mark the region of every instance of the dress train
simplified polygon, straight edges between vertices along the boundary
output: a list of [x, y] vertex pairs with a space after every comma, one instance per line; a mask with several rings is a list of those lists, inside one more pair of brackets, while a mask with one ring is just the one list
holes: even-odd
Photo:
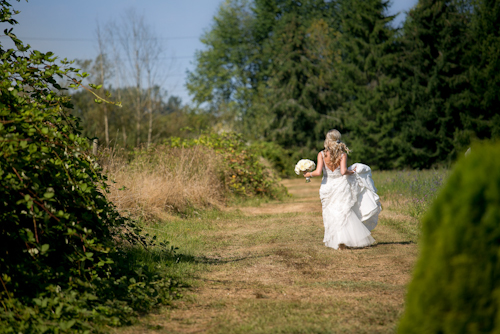
[[371, 170], [369, 166], [357, 163], [349, 167], [349, 169], [356, 168], [356, 173], [349, 175], [342, 175], [338, 167], [334, 172], [324, 165], [323, 168], [323, 180], [319, 191], [323, 210], [323, 218], [325, 229], [324, 242], [327, 247], [338, 249], [341, 243], [348, 247], [365, 247], [371, 245], [375, 242], [370, 232], [377, 224], [381, 206], [379, 197], [376, 193], [376, 189], [371, 176]]

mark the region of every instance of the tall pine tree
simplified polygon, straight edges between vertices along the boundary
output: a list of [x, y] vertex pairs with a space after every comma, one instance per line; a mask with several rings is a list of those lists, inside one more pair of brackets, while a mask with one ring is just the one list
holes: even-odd
[[465, 109], [469, 101], [466, 55], [469, 44], [466, 37], [467, 20], [470, 13], [462, 2], [455, 1], [420, 0], [416, 7], [409, 12], [404, 27], [404, 34], [401, 41], [403, 52], [401, 58], [402, 96], [406, 121], [402, 131], [404, 147], [403, 155], [405, 164], [415, 168], [428, 168], [433, 165], [453, 158], [456, 153], [453, 134], [462, 127], [460, 112]]
[[399, 84], [395, 70], [395, 64], [397, 60], [397, 45], [395, 39], [396, 30], [389, 25], [395, 16], [387, 16], [388, 1], [380, 0], [345, 0], [341, 2], [342, 23], [341, 21], [342, 73], [340, 77], [344, 102], [342, 109], [347, 133], [346, 139], [353, 150], [353, 158], [369, 164], [374, 168], [391, 168], [399, 165], [401, 155], [400, 151], [401, 145], [398, 135], [400, 130], [402, 118], [397, 89]]
[[468, 146], [473, 138], [481, 139], [500, 138], [500, 2], [495, 0], [480, 0], [475, 3], [471, 20], [469, 42], [471, 46], [467, 59], [469, 64], [470, 92], [470, 103], [460, 114], [463, 126], [455, 132], [455, 145], [460, 149]]
[[[222, 110], [232, 110], [241, 118], [241, 129], [249, 138], [274, 139], [289, 148], [304, 145], [310, 149], [317, 147], [317, 137], [324, 136], [324, 129], [319, 130], [318, 126], [324, 126], [317, 117], [323, 117], [327, 122], [332, 119], [330, 114], [334, 107], [331, 75], [335, 70], [334, 62], [337, 61], [333, 46], [338, 25], [338, 19], [336, 2], [324, 0], [256, 0], [252, 2], [243, 0], [226, 0], [221, 6], [210, 31], [202, 38], [202, 42], [207, 45], [207, 49], [197, 54], [197, 68], [189, 74], [187, 87], [198, 103], [208, 103], [213, 113], [220, 114]], [[291, 109], [283, 105], [287, 101], [297, 105], [298, 109]], [[295, 124], [290, 128], [290, 116]]]
[[337, 118], [334, 114], [335, 106], [338, 102], [333, 84], [339, 58], [337, 49], [338, 9], [335, 2], [320, 0], [297, 1], [293, 0], [256, 0], [254, 10], [256, 20], [254, 28], [256, 40], [262, 41], [262, 55], [260, 59], [268, 66], [258, 66], [265, 74], [257, 98], [253, 100], [251, 114], [247, 115], [247, 127], [258, 125], [264, 138], [275, 141], [287, 148], [291, 148], [296, 156], [312, 156], [324, 138], [324, 134]]
[[264, 92], [267, 107], [272, 119], [269, 125], [268, 137], [287, 148], [291, 148], [298, 154], [313, 155], [321, 145], [325, 132], [339, 122], [339, 118], [335, 114], [335, 106], [340, 103], [334, 85], [334, 81], [340, 60], [340, 55], [336, 49], [337, 37], [335, 30], [329, 27], [327, 22], [323, 18], [312, 20], [296, 12], [289, 12], [284, 15], [274, 33], [267, 46], [273, 53], [273, 59], [270, 72], [271, 77]]

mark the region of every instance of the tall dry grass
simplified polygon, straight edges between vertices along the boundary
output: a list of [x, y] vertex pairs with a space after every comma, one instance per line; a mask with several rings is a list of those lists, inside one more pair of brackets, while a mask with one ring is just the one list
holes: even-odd
[[116, 206], [120, 212], [142, 220], [160, 219], [170, 217], [174, 214], [186, 214], [199, 209], [214, 207], [219, 208], [225, 204], [225, 191], [221, 166], [223, 165], [221, 158], [212, 150], [206, 147], [174, 148], [166, 146], [157, 146], [151, 149], [135, 150], [135, 156], [131, 159], [112, 151], [102, 152], [100, 159], [101, 165], [108, 174], [109, 180], [110, 192], [107, 196]]

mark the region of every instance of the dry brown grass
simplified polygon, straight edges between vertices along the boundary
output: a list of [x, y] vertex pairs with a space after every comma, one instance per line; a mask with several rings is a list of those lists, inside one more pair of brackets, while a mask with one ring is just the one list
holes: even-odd
[[222, 164], [219, 157], [211, 149], [198, 147], [186, 148], [172, 148], [164, 146], [157, 146], [152, 149], [138, 151], [135, 158], [130, 162], [125, 158], [111, 152], [102, 155], [101, 163], [109, 176], [110, 192], [107, 196], [117, 207], [120, 212], [146, 220], [167, 218], [173, 214], [188, 213], [198, 209], [223, 206], [225, 201], [224, 194], [224, 184], [221, 179], [220, 170]]

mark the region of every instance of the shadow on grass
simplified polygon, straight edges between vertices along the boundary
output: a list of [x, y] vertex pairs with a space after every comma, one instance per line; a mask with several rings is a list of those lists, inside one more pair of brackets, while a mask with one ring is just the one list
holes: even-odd
[[397, 245], [395, 244], [403, 245], [416, 244], [416, 242], [412, 241], [396, 241], [394, 242], [376, 242], [378, 243], [373, 246], [374, 247], [381, 245]]
[[166, 264], [178, 264], [182, 263], [193, 264], [202, 264], [215, 265], [239, 262], [244, 260], [262, 258], [268, 256], [269, 254], [252, 255], [239, 257], [218, 257], [196, 256], [187, 254], [179, 253], [173, 248], [156, 248], [130, 247], [132, 248], [125, 249], [124, 252], [132, 263], [151, 264], [161, 263]]
[[388, 245], [405, 245], [416, 244], [416, 242], [412, 241], [396, 241], [392, 242], [377, 242], [377, 243], [370, 246], [362, 247], [346, 247], [346, 249], [351, 250], [360, 250], [367, 249], [379, 246]]
[[258, 255], [252, 256], [236, 257], [230, 258], [216, 257], [196, 256], [181, 254], [176, 254], [176, 263], [185, 262], [189, 263], [198, 264], [218, 265], [238, 262], [250, 259], [262, 258], [268, 256], [268, 254]]

